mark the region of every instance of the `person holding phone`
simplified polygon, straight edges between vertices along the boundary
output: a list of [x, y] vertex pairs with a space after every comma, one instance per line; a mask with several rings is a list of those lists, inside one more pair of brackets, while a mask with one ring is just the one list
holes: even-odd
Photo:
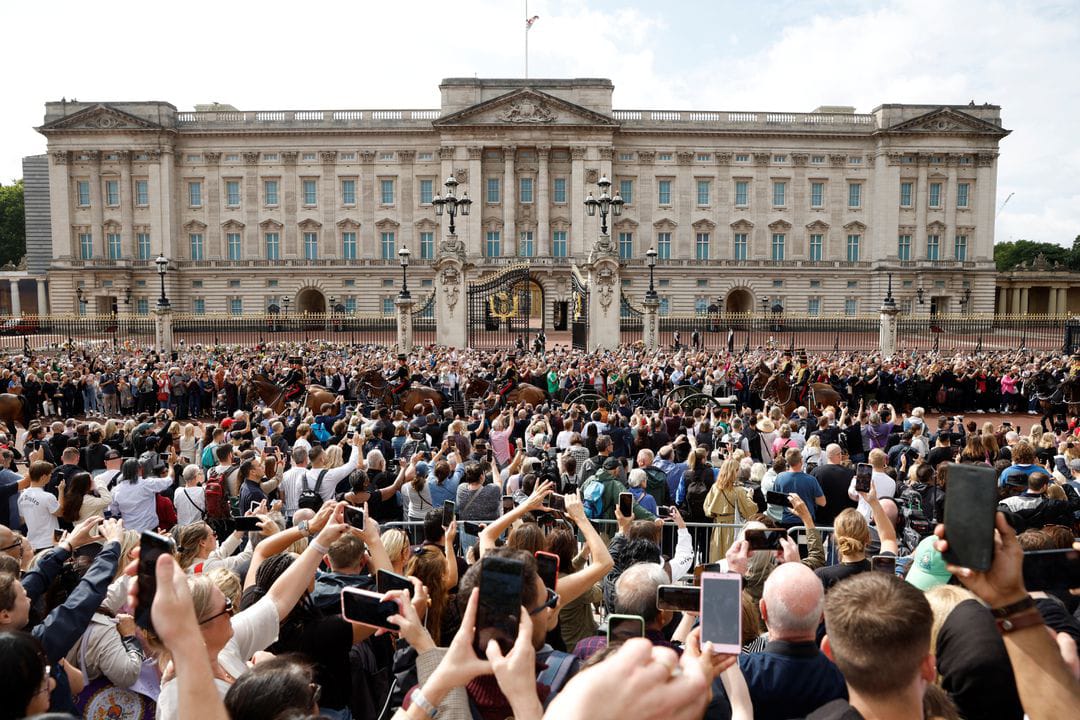
[[[842, 580], [857, 574], [872, 571], [872, 563], [865, 553], [870, 541], [870, 529], [868, 523], [857, 510], [847, 509], [838, 515], [834, 523], [834, 531], [835, 541], [840, 553], [840, 563], [816, 569], [815, 572], [827, 590]], [[895, 529], [871, 486], [870, 493], [860, 493], [860, 497], [871, 508], [881, 545], [879, 555], [896, 557], [899, 551]]]
[[[887, 463], [887, 456], [883, 450], [875, 449], [870, 451], [868, 458], [871, 469], [871, 485], [878, 499], [895, 497], [896, 489], [896, 482], [885, 471]], [[850, 499], [859, 501], [857, 510], [868, 522], [874, 513], [872, 509], [865, 499], [865, 492], [861, 492], [855, 488], [859, 477], [857, 475], [851, 479], [848, 492]]]

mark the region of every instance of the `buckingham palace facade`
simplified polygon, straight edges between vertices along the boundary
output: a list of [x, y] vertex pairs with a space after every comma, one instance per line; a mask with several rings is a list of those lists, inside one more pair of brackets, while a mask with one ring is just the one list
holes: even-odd
[[168, 257], [167, 294], [174, 308], [183, 312], [249, 314], [289, 302], [290, 312], [322, 312], [332, 303], [354, 313], [391, 313], [402, 275], [397, 256], [401, 245], [411, 249], [410, 288], [430, 292], [434, 253], [447, 228], [431, 204], [451, 176], [473, 201], [470, 216], [457, 218], [457, 237], [466, 244], [470, 281], [526, 259], [546, 328], [565, 321], [572, 263], [582, 263], [600, 232], [599, 217], [588, 217], [583, 201], [605, 176], [624, 201], [621, 216], [611, 218], [610, 236], [620, 255], [623, 296], [637, 302], [648, 288], [647, 249], [657, 250], [656, 282], [663, 315], [701, 312], [711, 305], [731, 311], [756, 311], [779, 302], [789, 313], [852, 314], [877, 311], [890, 273], [895, 299], [906, 312], [993, 312], [995, 304], [994, 233], [998, 144], [1005, 135], [998, 105], [886, 105], [862, 115], [847, 107], [823, 107], [811, 112], [614, 110], [611, 81], [600, 79], [449, 79], [442, 81], [438, 110], [246, 110], [215, 104], [183, 112], [166, 102], [49, 102], [40, 132], [47, 137], [51, 251], [48, 275], [50, 312], [108, 312], [117, 305], [136, 313], [153, 307], [160, 292], [154, 258]]

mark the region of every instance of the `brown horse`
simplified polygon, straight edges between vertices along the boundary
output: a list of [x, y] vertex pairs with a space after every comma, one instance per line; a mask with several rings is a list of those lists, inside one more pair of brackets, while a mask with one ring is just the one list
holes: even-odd
[[426, 412], [441, 410], [445, 402], [444, 396], [438, 391], [429, 387], [413, 384], [398, 394], [394, 393], [391, 385], [378, 370], [371, 369], [365, 372], [360, 378], [365, 391], [369, 398], [379, 401], [386, 407], [392, 409], [400, 409], [410, 416], [417, 405], [423, 406]]
[[[505, 397], [506, 402], [513, 405], [523, 402], [536, 407], [543, 403], [547, 397], [545, 392], [540, 388], [532, 384], [521, 382], [516, 387], [509, 391]], [[465, 386], [463, 393], [467, 406], [476, 401], [487, 397], [489, 393], [495, 392], [493, 385], [483, 378], [472, 378]], [[497, 403], [488, 411], [491, 415], [501, 407], [501, 403]]]
[[[256, 374], [251, 377], [248, 384], [249, 390], [259, 397], [266, 405], [279, 414], [285, 410], [285, 389], [269, 378], [261, 374]], [[321, 386], [312, 384], [306, 387], [305, 406], [313, 415], [321, 414], [323, 405], [336, 403], [336, 396]]]
[[24, 427], [28, 427], [28, 412], [25, 398], [21, 394], [4, 393], [0, 395], [0, 420], [5, 423], [10, 432], [10, 438], [13, 445], [17, 436], [16, 422], [21, 423]]
[[801, 403], [790, 380], [782, 373], [772, 373], [762, 364], [758, 368], [754, 379], [749, 388], [759, 392], [763, 400], [781, 405], [784, 416], [790, 416], [800, 404], [804, 404], [815, 414], [829, 406], [838, 407], [841, 398], [835, 389], [824, 383], [811, 383], [808, 388], [806, 403]]

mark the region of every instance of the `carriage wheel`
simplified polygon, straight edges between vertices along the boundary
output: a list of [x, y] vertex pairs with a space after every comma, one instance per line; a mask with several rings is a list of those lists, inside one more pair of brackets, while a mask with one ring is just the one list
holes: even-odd
[[670, 391], [664, 398], [664, 404], [666, 405], [672, 402], [677, 402], [682, 403], [684, 399], [700, 393], [698, 389], [689, 385], [681, 385]]
[[586, 408], [591, 412], [595, 410], [599, 407], [599, 404], [604, 398], [594, 392], [581, 392], [573, 401], [573, 403], [585, 405]]
[[709, 409], [724, 407], [716, 398], [700, 393], [695, 393], [684, 398], [680, 402], [684, 410]]

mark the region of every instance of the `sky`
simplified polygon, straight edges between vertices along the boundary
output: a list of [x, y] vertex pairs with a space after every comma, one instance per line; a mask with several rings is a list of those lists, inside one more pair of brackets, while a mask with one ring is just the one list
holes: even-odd
[[883, 103], [996, 104], [1002, 107], [1003, 126], [1014, 133], [1002, 142], [999, 164], [996, 241], [1025, 239], [1070, 245], [1080, 230], [1080, 13], [1078, 0], [1015, 2], [991, 0], [906, 0], [899, 2], [832, 0], [671, 0], [661, 3], [632, 0], [530, 0], [487, 0], [407, 0], [392, 2], [326, 0], [239, 2], [188, 0], [181, 4], [149, 0], [56, 1], [51, 3], [0, 2], [0, 37], [7, 61], [0, 116], [0, 183], [20, 177], [22, 156], [44, 152], [46, 140], [32, 129], [42, 122], [46, 100], [164, 100], [185, 111], [197, 103], [224, 102], [243, 110], [438, 108], [438, 82], [445, 77], [521, 77], [524, 73], [525, 17], [540, 16], [529, 33], [529, 76], [611, 78], [616, 109], [808, 111], [822, 105], [849, 105], [864, 113]]

